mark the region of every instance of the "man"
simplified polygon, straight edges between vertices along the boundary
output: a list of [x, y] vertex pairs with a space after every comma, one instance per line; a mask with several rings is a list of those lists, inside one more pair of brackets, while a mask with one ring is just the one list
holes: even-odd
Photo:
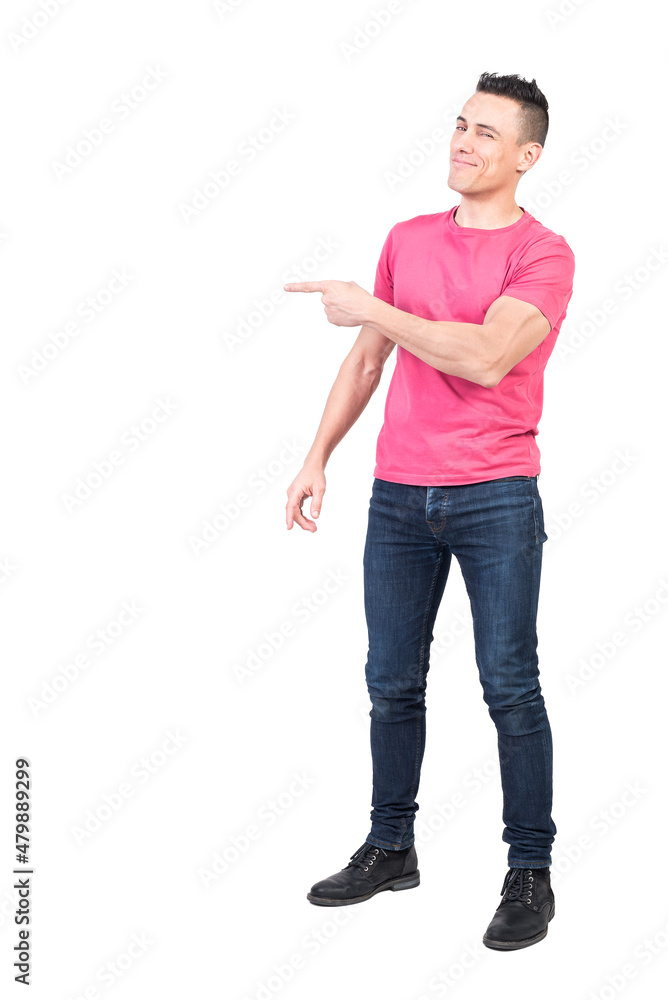
[[514, 201], [517, 184], [541, 157], [548, 126], [548, 103], [533, 79], [484, 73], [458, 116], [450, 146], [449, 186], [462, 198], [456, 208], [399, 222], [389, 232], [378, 263], [373, 297], [354, 282], [328, 281], [286, 284], [288, 291], [321, 292], [327, 319], [336, 326], [363, 326], [335, 381], [311, 450], [288, 491], [287, 524], [315, 532], [316, 524], [302, 513], [303, 500], [310, 496], [312, 517], [320, 516], [326, 485], [324, 468], [333, 450], [360, 415], [380, 380], [384, 364], [396, 344], [397, 357], [378, 441], [364, 557], [364, 600], [369, 639], [366, 679], [372, 706], [370, 718], [373, 783], [370, 833], [343, 870], [315, 884], [306, 898], [318, 905], [345, 905], [366, 900], [379, 891], [416, 887], [420, 881], [414, 838], [416, 799], [425, 744], [425, 690], [433, 628], [453, 554], [459, 563], [471, 603], [476, 659], [484, 699], [497, 730], [503, 801], [503, 840], [510, 845], [500, 903], [482, 940], [488, 947], [507, 951], [543, 940], [555, 910], [549, 870], [556, 827], [552, 818], [552, 737], [539, 681], [536, 623], [543, 543], [547, 539], [539, 490], [540, 454], [535, 440], [543, 401], [543, 374], [572, 294], [574, 257], [565, 240], [542, 225]]

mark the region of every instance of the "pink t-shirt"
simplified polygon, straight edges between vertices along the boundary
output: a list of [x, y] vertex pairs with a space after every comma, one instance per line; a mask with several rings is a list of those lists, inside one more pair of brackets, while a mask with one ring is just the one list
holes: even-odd
[[575, 256], [563, 237], [552, 232], [526, 211], [513, 225], [491, 230], [461, 227], [453, 219], [457, 206], [444, 212], [424, 215], [396, 223], [385, 240], [376, 271], [373, 295], [402, 310], [426, 319], [481, 324], [491, 303], [503, 294], [534, 304], [548, 319], [551, 329], [540, 345], [508, 372], [495, 387], [484, 387], [464, 378], [443, 373], [398, 345], [396, 363], [385, 403], [384, 422], [377, 440], [375, 477], [393, 482], [418, 485], [458, 485], [517, 475], [535, 476], [540, 473], [540, 454], [536, 439], [543, 403], [543, 374], [571, 298]]

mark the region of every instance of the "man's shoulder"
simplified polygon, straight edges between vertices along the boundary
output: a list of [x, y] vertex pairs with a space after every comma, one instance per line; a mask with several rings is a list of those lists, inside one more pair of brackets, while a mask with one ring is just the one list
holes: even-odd
[[447, 212], [439, 212], [435, 213], [423, 214], [396, 222], [391, 228], [390, 232], [408, 232], [414, 229], [420, 229], [435, 225], [442, 223], [445, 219]]
[[529, 224], [526, 230], [526, 245], [551, 253], [557, 252], [565, 256], [575, 257], [573, 251], [564, 236], [547, 227], [532, 215], [530, 213]]

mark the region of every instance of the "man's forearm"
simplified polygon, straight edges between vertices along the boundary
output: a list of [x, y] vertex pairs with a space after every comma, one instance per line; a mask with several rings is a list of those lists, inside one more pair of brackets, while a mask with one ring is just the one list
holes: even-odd
[[324, 468], [334, 449], [360, 416], [378, 385], [382, 374], [382, 370], [371, 372], [365, 369], [364, 363], [346, 358], [342, 364], [330, 391], [314, 441], [305, 459], [303, 464], [314, 463]]
[[492, 384], [492, 365], [490, 347], [490, 330], [479, 324], [444, 321], [430, 321], [398, 309], [373, 296], [364, 324], [373, 328], [433, 367], [447, 374], [461, 377], [482, 385]]

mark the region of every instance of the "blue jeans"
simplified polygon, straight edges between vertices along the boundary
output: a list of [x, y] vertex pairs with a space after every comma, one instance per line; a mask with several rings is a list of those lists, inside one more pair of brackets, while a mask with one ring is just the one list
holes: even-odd
[[372, 706], [370, 729], [373, 781], [370, 844], [390, 850], [405, 849], [414, 843], [414, 822], [426, 730], [426, 682], [434, 624], [454, 553], [460, 567], [471, 605], [476, 660], [485, 703], [496, 728], [503, 799], [503, 841], [509, 844], [508, 866], [527, 868], [549, 866], [556, 827], [552, 819], [552, 735], [539, 682], [536, 624], [543, 544], [547, 537], [536, 476], [515, 476], [472, 484], [430, 487], [395, 483], [374, 478], [364, 553], [364, 598], [369, 644], [365, 673]]

